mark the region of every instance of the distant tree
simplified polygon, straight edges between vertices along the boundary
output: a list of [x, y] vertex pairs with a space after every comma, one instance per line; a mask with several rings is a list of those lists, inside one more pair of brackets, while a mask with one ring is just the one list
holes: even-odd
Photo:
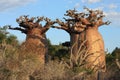
[[115, 60], [115, 55], [114, 57], [111, 53], [107, 53], [109, 54], [106, 54], [106, 62], [108, 65], [108, 66], [114, 62]]
[[67, 62], [69, 58], [70, 55], [68, 53], [68, 49], [64, 47], [59, 49], [58, 49], [55, 54], [55, 57], [58, 57], [59, 60], [63, 60], [62, 59], [66, 61]]
[[61, 44], [63, 45], [61, 46], [65, 46], [69, 48], [70, 47], [70, 43], [71, 42], [67, 41]]
[[119, 80], [120, 76], [120, 48], [116, 47], [111, 53], [106, 54], [106, 58], [107, 68], [106, 77], [108, 80], [112, 80], [110, 79], [115, 80]]
[[16, 36], [8, 33], [7, 30], [7, 28], [5, 27], [1, 27], [0, 30], [0, 43], [3, 43], [8, 44], [12, 46], [17, 46], [19, 43]]
[[120, 59], [120, 48], [116, 47], [113, 51], [111, 55], [119, 59]]
[[5, 40], [7, 38], [7, 34], [5, 33], [7, 33], [5, 28], [4, 27], [0, 27], [0, 43], [2, 43], [4, 39]]
[[66, 57], [67, 54], [68, 56], [68, 50], [62, 46], [60, 45], [51, 45], [50, 47], [49, 45], [48, 51], [48, 55], [50, 55], [52, 61], [53, 60], [61, 60], [61, 59]]
[[2, 43], [2, 41], [6, 39], [6, 35], [1, 33], [0, 34], [0, 43]]
[[61, 61], [63, 59], [68, 59], [69, 58], [68, 55], [69, 57], [68, 51], [68, 47], [64, 46], [62, 45], [64, 44], [55, 45], [51, 44], [51, 42], [48, 38], [48, 53], [49, 59], [53, 60], [57, 60]]
[[116, 58], [117, 59], [120, 60], [120, 48], [116, 47], [111, 53], [106, 54], [106, 58], [107, 64], [110, 64], [108, 65], [115, 63]]
[[16, 36], [14, 35], [9, 35], [7, 38], [6, 43], [14, 46], [17, 46], [19, 43]]

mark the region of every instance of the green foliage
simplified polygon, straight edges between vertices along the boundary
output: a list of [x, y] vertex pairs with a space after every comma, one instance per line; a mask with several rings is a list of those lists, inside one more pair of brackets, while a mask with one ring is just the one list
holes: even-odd
[[3, 43], [5, 43], [15, 46], [19, 45], [19, 43], [16, 36], [15, 35], [7, 34], [9, 33], [5, 30], [8, 28], [5, 27], [1, 28], [0, 26], [0, 44]]
[[62, 44], [56, 45], [51, 45], [53, 44], [49, 45], [48, 53], [49, 52], [48, 54], [52, 57], [51, 58], [52, 60], [56, 60], [54, 59], [60, 60], [65, 59], [65, 60], [69, 58], [68, 48], [61, 45]]
[[113, 56], [118, 59], [120, 59], [120, 48], [117, 47], [113, 50], [112, 55]]
[[111, 64], [114, 60], [115, 62], [115, 57], [110, 53], [109, 52], [106, 56], [106, 60], [107, 64]]
[[7, 37], [6, 33], [5, 35], [6, 30], [5, 29], [0, 27], [0, 43], [2, 43], [4, 39], [5, 40]]
[[9, 35], [6, 40], [6, 43], [9, 44], [13, 45], [17, 45], [18, 43], [17, 37], [13, 35]]
[[0, 33], [0, 43], [4, 42], [2, 41], [5, 40], [7, 36], [4, 34]]
[[120, 48], [116, 47], [113, 51], [114, 52], [106, 54], [106, 60], [107, 64], [111, 64], [115, 62], [115, 59], [119, 59], [120, 61]]
[[57, 50], [55, 56], [59, 58], [60, 60], [63, 59], [69, 59], [69, 55], [68, 50], [67, 48], [61, 48]]
[[120, 60], [120, 48], [116, 47], [113, 51], [113, 52], [106, 55], [106, 56], [107, 70], [105, 74], [106, 79], [109, 80], [119, 80], [120, 78], [120, 71], [116, 63], [116, 59]]

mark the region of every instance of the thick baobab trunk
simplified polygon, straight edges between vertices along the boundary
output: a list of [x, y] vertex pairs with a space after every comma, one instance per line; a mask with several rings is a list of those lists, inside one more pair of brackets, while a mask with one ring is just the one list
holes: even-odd
[[41, 34], [40, 31], [40, 29], [39, 28], [35, 28], [31, 30], [30, 30], [27, 35], [26, 37], [26, 41], [22, 44], [22, 49], [24, 46], [25, 51], [27, 51], [29, 53], [30, 52], [38, 55], [39, 57], [39, 59], [42, 64], [45, 63], [45, 55], [46, 55], [48, 51], [47, 40], [45, 34]]
[[86, 59], [87, 64], [87, 68], [90, 68], [96, 71], [100, 70], [105, 71], [106, 67], [105, 58], [104, 43], [101, 35], [98, 31], [98, 28], [96, 27], [88, 27], [86, 31], [86, 45], [88, 52], [87, 53], [88, 57]]

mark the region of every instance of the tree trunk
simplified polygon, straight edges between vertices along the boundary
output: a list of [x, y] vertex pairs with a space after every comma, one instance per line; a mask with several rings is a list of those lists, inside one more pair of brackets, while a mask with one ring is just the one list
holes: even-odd
[[88, 56], [86, 60], [87, 64], [87, 68], [90, 68], [96, 71], [100, 70], [105, 71], [106, 67], [105, 58], [104, 46], [104, 42], [101, 35], [98, 31], [98, 27], [88, 27], [86, 31], [86, 46], [88, 51], [87, 55], [88, 53]]
[[32, 29], [27, 33], [26, 40], [22, 45], [22, 49], [26, 49], [24, 50], [27, 51], [29, 54], [29, 52], [32, 53], [36, 54], [41, 58], [39, 58], [41, 63], [44, 64], [45, 62], [45, 56], [48, 51], [47, 40], [45, 34], [41, 34], [40, 31], [40, 29], [39, 28], [36, 28]]
[[71, 46], [70, 44], [70, 49], [71, 59], [74, 67], [77, 63], [77, 57], [76, 59], [77, 55], [79, 46], [78, 41], [79, 43], [79, 34], [73, 33], [71, 33], [70, 36], [70, 42]]

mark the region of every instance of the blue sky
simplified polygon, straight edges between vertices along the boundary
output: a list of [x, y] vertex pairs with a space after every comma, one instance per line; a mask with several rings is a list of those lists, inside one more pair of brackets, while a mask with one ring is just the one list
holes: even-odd
[[[87, 6], [88, 8], [95, 9], [99, 9], [104, 11], [104, 14], [106, 14], [106, 20], [110, 20], [112, 22], [110, 25], [106, 26], [101, 26], [99, 29], [99, 30], [103, 37], [105, 44], [105, 49], [109, 51], [110, 52], [116, 47], [120, 47], [120, 11], [120, 0], [0, 0], [0, 26], [3, 26], [8, 24], [17, 27], [18, 25], [16, 22], [16, 18], [17, 18], [22, 15], [30, 15], [30, 17], [37, 16], [45, 16], [50, 18], [53, 20], [57, 19], [55, 18], [59, 18], [62, 19], [63, 18], [66, 11], [66, 10], [70, 9], [74, 9], [75, 7], [79, 12], [83, 11], [83, 6]], [[49, 38], [51, 40], [52, 44], [58, 44], [67, 41], [69, 41], [69, 34], [62, 30], [52, 29], [50, 29], [47, 33], [47, 38]], [[17, 36], [19, 41], [21, 41], [21, 42], [25, 40], [25, 35], [18, 31], [13, 31], [9, 30], [10, 33], [15, 35]]]

